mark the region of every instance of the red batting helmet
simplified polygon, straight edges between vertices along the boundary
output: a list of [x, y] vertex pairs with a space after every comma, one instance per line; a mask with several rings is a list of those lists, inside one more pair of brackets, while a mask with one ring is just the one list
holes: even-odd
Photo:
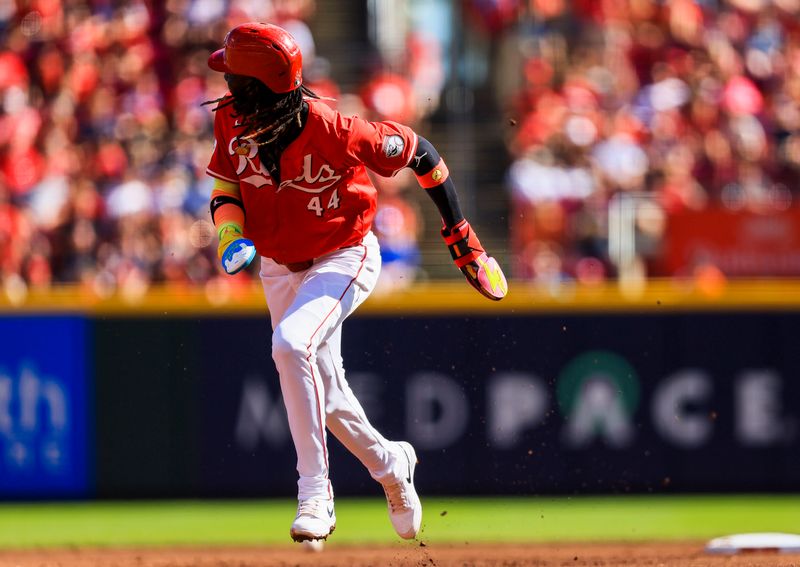
[[221, 72], [257, 78], [275, 93], [286, 93], [298, 88], [302, 83], [302, 55], [299, 47], [292, 35], [285, 30], [275, 25], [262, 23], [244, 23], [229, 31], [225, 38], [223, 48], [214, 52], [209, 58], [208, 64], [211, 69]]

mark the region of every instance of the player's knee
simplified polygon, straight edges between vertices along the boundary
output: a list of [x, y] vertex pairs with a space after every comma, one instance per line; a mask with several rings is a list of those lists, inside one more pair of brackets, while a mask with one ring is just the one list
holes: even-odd
[[275, 329], [272, 336], [272, 354], [275, 359], [279, 358], [294, 357], [298, 356], [305, 357], [308, 355], [308, 338], [301, 333], [279, 324]]

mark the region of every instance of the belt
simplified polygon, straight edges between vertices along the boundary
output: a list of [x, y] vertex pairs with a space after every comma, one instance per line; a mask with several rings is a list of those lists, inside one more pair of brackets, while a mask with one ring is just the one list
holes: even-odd
[[[298, 262], [288, 263], [279, 262], [275, 260], [277, 263], [284, 266], [292, 272], [294, 273], [304, 271], [310, 268], [314, 263], [314, 258]], [[346, 248], [349, 248], [360, 245], [360, 243], [344, 246], [338, 249], [339, 250]]]
[[304, 271], [308, 269], [313, 265], [314, 261], [313, 259], [303, 261], [290, 263], [278, 263], [284, 266], [292, 272], [294, 273]]

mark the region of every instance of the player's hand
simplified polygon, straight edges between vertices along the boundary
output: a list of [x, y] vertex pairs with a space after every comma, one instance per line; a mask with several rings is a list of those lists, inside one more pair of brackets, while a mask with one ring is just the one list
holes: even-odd
[[237, 273], [248, 266], [252, 261], [257, 253], [254, 244], [251, 240], [244, 238], [240, 228], [233, 224], [228, 224], [220, 228], [218, 254], [223, 268], [227, 274], [232, 275]]
[[461, 270], [470, 285], [487, 298], [498, 301], [505, 297], [508, 291], [507, 281], [502, 270], [496, 260], [485, 252], [476, 235], [467, 221], [463, 220], [453, 228], [443, 228], [441, 232], [457, 267]]

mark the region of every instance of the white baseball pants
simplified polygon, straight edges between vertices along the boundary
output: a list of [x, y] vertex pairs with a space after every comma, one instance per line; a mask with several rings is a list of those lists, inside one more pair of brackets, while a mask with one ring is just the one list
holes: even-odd
[[326, 439], [326, 427], [365, 465], [374, 479], [380, 482], [392, 482], [402, 478], [404, 470], [397, 454], [397, 448], [372, 427], [345, 379], [341, 353], [341, 324], [369, 295], [376, 285], [380, 269], [380, 256], [377, 238], [370, 232], [360, 245], [341, 249], [317, 259], [308, 270], [296, 273], [268, 258], [262, 257], [260, 274], [272, 323], [272, 355], [280, 376], [280, 383], [291, 433], [297, 454], [298, 498], [333, 498], [333, 491], [328, 476], [328, 449]]

